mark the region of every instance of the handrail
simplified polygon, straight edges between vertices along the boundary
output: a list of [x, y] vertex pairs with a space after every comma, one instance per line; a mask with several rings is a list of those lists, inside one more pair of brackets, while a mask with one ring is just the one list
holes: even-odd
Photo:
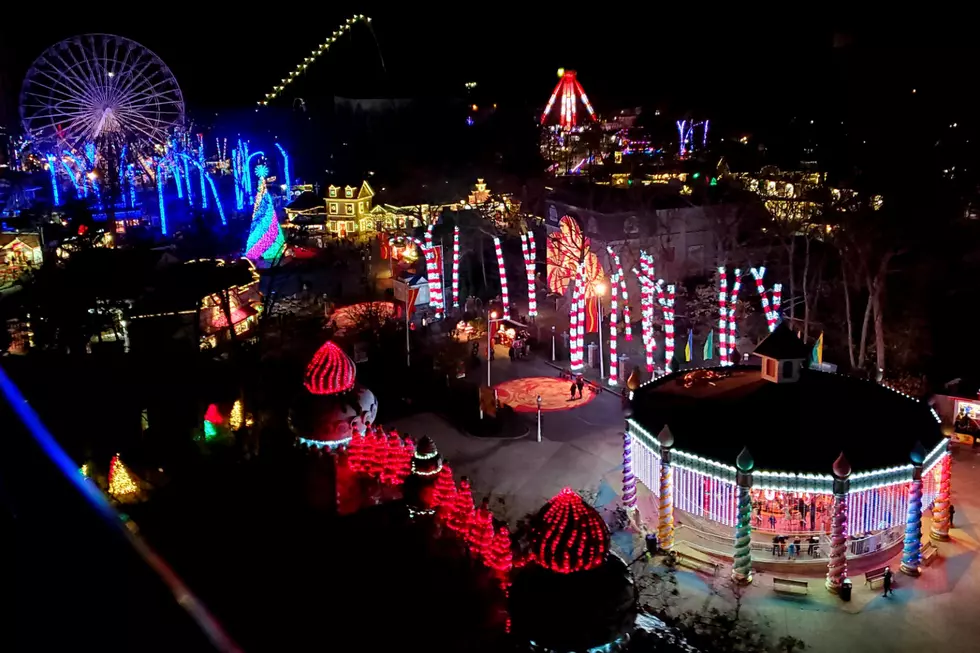
[[238, 652], [240, 648], [178, 576], [144, 540], [127, 529], [98, 487], [79, 473], [78, 468], [61, 447], [2, 367], [0, 369], [0, 420], [4, 425], [4, 455], [0, 457], [0, 497], [11, 513], [19, 547], [17, 560], [19, 627], [30, 636], [30, 648], [37, 650], [62, 650], [69, 642], [77, 646], [80, 633], [120, 631], [115, 637], [134, 641], [101, 642], [100, 647], [110, 650], [129, 649]]

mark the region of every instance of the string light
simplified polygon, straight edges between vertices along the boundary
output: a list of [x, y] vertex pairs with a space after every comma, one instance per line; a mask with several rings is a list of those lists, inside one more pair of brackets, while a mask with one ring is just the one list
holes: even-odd
[[597, 120], [595, 113], [581, 85], [576, 78], [576, 72], [572, 70], [562, 70], [559, 81], [550, 98], [541, 117], [540, 122], [543, 125], [551, 111], [559, 94], [561, 94], [561, 104], [559, 114], [559, 123], [562, 130], [569, 131], [577, 125], [577, 110], [576, 99], [580, 99], [593, 121]]
[[763, 279], [766, 269], [764, 265], [760, 268], [751, 268], [750, 271], [755, 280], [757, 290], [761, 298], [762, 308], [766, 318], [768, 330], [770, 333], [775, 330], [776, 323], [774, 314], [771, 309], [769, 300], [763, 284]]
[[341, 25], [316, 48], [311, 51], [311, 56], [307, 57], [283, 78], [281, 84], [273, 86], [271, 92], [266, 93], [263, 98], [257, 102], [257, 106], [266, 106], [272, 100], [282, 94], [288, 84], [292, 83], [303, 71], [319, 57], [330, 49], [330, 47], [344, 31], [349, 31], [358, 21], [370, 27], [371, 18], [358, 13], [358, 15], [354, 15]]
[[139, 492], [139, 488], [128, 470], [121, 460], [120, 456], [118, 453], [111, 459], [108, 480], [108, 490], [110, 494], [116, 497], [123, 497], [135, 494]]
[[531, 523], [531, 543], [529, 557], [532, 561], [555, 572], [566, 574], [596, 568], [604, 562], [609, 545], [609, 531], [599, 514], [585, 503], [572, 489], [566, 487], [545, 505]]
[[613, 275], [610, 284], [610, 333], [609, 340], [610, 362], [609, 368], [610, 372], [608, 382], [609, 386], [618, 386], [618, 381], [617, 324], [618, 302], [618, 275]]
[[615, 275], [619, 280], [622, 292], [623, 310], [624, 336], [627, 342], [632, 341], [632, 337], [630, 308], [628, 299], [627, 282], [625, 273], [623, 269], [619, 255], [614, 252], [611, 246], [607, 246], [607, 251], [613, 261], [616, 270]]
[[719, 283], [719, 359], [725, 366], [728, 361], [728, 353], [727, 340], [724, 335], [728, 332], [727, 323], [728, 314], [727, 293], [727, 274], [725, 266], [718, 267]]
[[428, 287], [430, 300], [429, 304], [435, 311], [436, 319], [441, 319], [443, 316], [444, 307], [441, 289], [441, 272], [439, 269], [440, 265], [437, 261], [436, 251], [433, 244], [433, 237], [434, 223], [428, 225], [425, 234], [425, 242], [423, 250], [426, 260]]
[[734, 281], [728, 304], [728, 346], [727, 351], [729, 359], [727, 363], [732, 364], [739, 362], [733, 359], [736, 348], [737, 332], [737, 301], [741, 284], [741, 270], [737, 267], [734, 271]]
[[268, 169], [265, 165], [261, 164], [256, 167], [256, 174], [258, 178], [256, 198], [254, 203], [251, 229], [248, 237], [244, 257], [253, 260], [261, 259], [272, 261], [279, 257], [285, 245], [285, 239], [278, 221], [271, 198], [267, 192], [265, 179], [268, 174]]

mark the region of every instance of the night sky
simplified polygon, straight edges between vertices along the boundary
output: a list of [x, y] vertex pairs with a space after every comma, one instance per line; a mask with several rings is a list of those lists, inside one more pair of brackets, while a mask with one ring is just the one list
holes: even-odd
[[177, 76], [190, 112], [251, 105], [349, 15], [362, 12], [373, 17], [373, 33], [361, 26], [311, 67], [296, 93], [308, 101], [332, 95], [359, 97], [417, 97], [423, 95], [462, 95], [464, 82], [479, 82], [474, 100], [544, 105], [554, 83], [557, 67], [574, 68], [598, 111], [641, 104], [660, 107], [676, 118], [690, 112], [736, 129], [752, 129], [793, 118], [871, 124], [913, 100], [910, 89], [916, 88], [917, 113], [930, 121], [966, 123], [972, 110], [975, 51], [949, 48], [964, 43], [941, 32], [933, 38], [907, 32], [844, 28], [816, 18], [771, 21], [758, 16], [722, 17], [691, 11], [593, 10], [587, 15], [568, 14], [552, 6], [530, 12], [455, 6], [443, 13], [383, 9], [373, 12], [364, 4], [352, 9], [286, 9], [277, 16], [274, 2], [253, 15], [225, 8], [140, 8], [152, 12], [152, 18], [141, 19], [131, 3], [100, 2], [96, 10], [42, 17], [34, 8], [19, 21], [15, 13], [28, 10], [21, 1], [0, 38], [0, 123], [17, 123], [16, 105], [21, 81], [31, 61], [49, 45], [68, 36], [97, 30], [132, 37], [161, 56]]

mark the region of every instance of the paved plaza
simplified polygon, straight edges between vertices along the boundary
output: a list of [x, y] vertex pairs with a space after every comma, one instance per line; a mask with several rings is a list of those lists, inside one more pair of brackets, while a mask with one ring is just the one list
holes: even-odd
[[[820, 652], [941, 650], [948, 652], [980, 650], [978, 610], [980, 603], [980, 533], [975, 525], [980, 524], [980, 452], [963, 448], [953, 451], [952, 493], [956, 514], [950, 542], [936, 543], [941, 554], [915, 579], [896, 572], [895, 594], [887, 598], [865, 586], [863, 576], [855, 571], [853, 600], [846, 604], [824, 589], [822, 575], [797, 573], [790, 565], [782, 576], [809, 580], [809, 595], [798, 597], [775, 594], [772, 589], [772, 573], [758, 572], [743, 598], [745, 613], [769, 625], [774, 640], [786, 634], [805, 640], [808, 650]], [[391, 424], [416, 436], [430, 435], [457, 474], [471, 477], [476, 499], [489, 495], [505, 499], [503, 505], [494, 507], [499, 516], [513, 522], [541, 505], [565, 486], [589, 493], [600, 510], [617, 505], [621, 489], [622, 443], [623, 420], [618, 396], [604, 391], [590, 402], [543, 414], [543, 442], [535, 442], [534, 414], [521, 415], [532, 427], [527, 437], [516, 440], [479, 439], [460, 433], [436, 414], [420, 414]], [[681, 568], [677, 573], [682, 608], [697, 608], [707, 601], [731, 601], [723, 586], [730, 570], [726, 568], [715, 578]], [[499, 357], [493, 364], [493, 384], [521, 377], [557, 377], [557, 370], [539, 359], [513, 362]], [[640, 538], [621, 533], [614, 535], [613, 547], [624, 556], [635, 557], [642, 551]], [[648, 501], [640, 508], [644, 517], [653, 513]], [[889, 565], [898, 570], [900, 549]]]

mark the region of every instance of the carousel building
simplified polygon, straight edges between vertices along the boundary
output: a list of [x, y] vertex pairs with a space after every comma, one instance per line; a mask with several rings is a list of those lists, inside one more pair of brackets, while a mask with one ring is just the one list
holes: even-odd
[[762, 367], [742, 365], [681, 371], [658, 378], [634, 388], [627, 406], [624, 445], [624, 503], [632, 509], [637, 504], [636, 479], [649, 489], [657, 506], [656, 524], [661, 549], [672, 549], [677, 519], [730, 537], [735, 580], [751, 582], [752, 558], [768, 548], [771, 536], [804, 537], [811, 558], [827, 558], [827, 587], [835, 592], [846, 577], [847, 559], [902, 545], [902, 572], [917, 575], [921, 563], [922, 515], [931, 515], [931, 537], [948, 540], [949, 520], [950, 457], [937, 414], [926, 403], [874, 382], [806, 368], [810, 349], [782, 324], [755, 350]]

